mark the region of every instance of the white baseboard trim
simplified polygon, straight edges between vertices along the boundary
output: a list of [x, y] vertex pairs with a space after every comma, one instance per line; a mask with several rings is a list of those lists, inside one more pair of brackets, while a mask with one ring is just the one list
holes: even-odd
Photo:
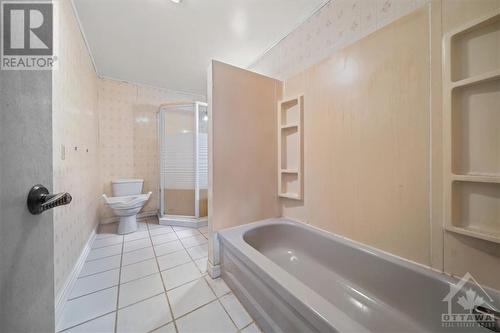
[[208, 219], [206, 218], [189, 218], [169, 216], [165, 216], [161, 217], [158, 213], [159, 224], [163, 225], [184, 227], [197, 228], [203, 227], [208, 225]]
[[217, 278], [221, 276], [220, 253], [218, 234], [217, 232], [212, 232], [208, 234], [210, 235], [209, 240], [212, 246], [209, 246], [209, 257], [207, 261], [207, 272], [213, 279]]
[[[113, 216], [114, 217], [110, 217], [102, 219], [101, 218], [100, 224], [106, 224], [115, 223], [119, 221], [119, 217]], [[153, 216], [157, 216], [158, 212], [156, 211], [146, 211], [148, 212], [143, 212], [138, 214], [137, 217], [138, 219]]]
[[80, 255], [71, 272], [67, 278], [60, 293], [56, 295], [55, 304], [55, 317], [56, 327], [61, 317], [66, 301], [69, 297], [71, 291], [81, 271], [92, 246], [92, 244], [96, 236], [96, 232], [99, 225], [97, 224], [91, 233]]
[[213, 265], [208, 259], [207, 264], [207, 272], [211, 278], [215, 279], [221, 276], [221, 266], [219, 265]]

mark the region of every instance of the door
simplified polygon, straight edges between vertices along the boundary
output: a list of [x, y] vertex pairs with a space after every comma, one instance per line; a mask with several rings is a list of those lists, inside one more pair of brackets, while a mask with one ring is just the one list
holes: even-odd
[[195, 156], [196, 136], [195, 116], [193, 104], [179, 104], [163, 108], [160, 113], [161, 149], [161, 171], [163, 198], [162, 202], [163, 206], [162, 213], [168, 216], [194, 217], [196, 215], [195, 206], [196, 191], [195, 172], [196, 160]]
[[26, 204], [27, 195], [33, 184], [43, 184], [51, 191], [53, 177], [52, 164], [52, 72], [48, 70], [40, 71], [12, 71], [0, 70], [0, 298], [0, 331], [8, 333], [15, 332], [54, 332], [54, 289], [53, 216], [51, 210], [37, 216], [29, 214]]

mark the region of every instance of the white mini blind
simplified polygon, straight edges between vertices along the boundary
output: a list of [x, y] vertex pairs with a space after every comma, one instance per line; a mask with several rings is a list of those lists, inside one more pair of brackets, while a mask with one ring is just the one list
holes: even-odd
[[198, 163], [199, 181], [199, 185], [200, 189], [208, 189], [208, 137], [207, 133], [199, 133], [199, 150], [198, 154], [199, 158]]
[[[165, 135], [165, 143], [161, 152], [162, 158], [162, 172], [164, 176], [164, 188], [169, 189], [194, 189], [196, 180], [195, 167], [195, 158], [194, 133], [176, 133]], [[198, 159], [199, 185], [201, 189], [208, 189], [208, 137], [206, 133], [198, 133], [199, 146]]]
[[194, 137], [193, 133], [176, 133], [174, 134], [166, 134], [164, 148], [162, 152], [162, 171], [164, 175], [164, 188], [169, 189], [195, 189], [195, 170], [194, 147]]

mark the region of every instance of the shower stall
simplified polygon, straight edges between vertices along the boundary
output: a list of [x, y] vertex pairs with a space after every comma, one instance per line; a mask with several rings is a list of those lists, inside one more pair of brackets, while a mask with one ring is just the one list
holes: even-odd
[[197, 102], [164, 104], [160, 106], [159, 114], [160, 166], [160, 224], [173, 225], [199, 227], [207, 224], [208, 204], [208, 112], [206, 103]]

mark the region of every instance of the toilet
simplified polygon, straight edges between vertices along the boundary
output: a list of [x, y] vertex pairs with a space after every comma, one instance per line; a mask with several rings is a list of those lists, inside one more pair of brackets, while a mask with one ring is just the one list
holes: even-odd
[[137, 220], [137, 215], [147, 202], [152, 192], [146, 194], [142, 194], [143, 183], [143, 179], [120, 179], [112, 182], [113, 197], [109, 197], [104, 194], [102, 195], [107, 205], [113, 210], [114, 214], [120, 218], [118, 229], [118, 234], [128, 234], [136, 231], [138, 227]]

